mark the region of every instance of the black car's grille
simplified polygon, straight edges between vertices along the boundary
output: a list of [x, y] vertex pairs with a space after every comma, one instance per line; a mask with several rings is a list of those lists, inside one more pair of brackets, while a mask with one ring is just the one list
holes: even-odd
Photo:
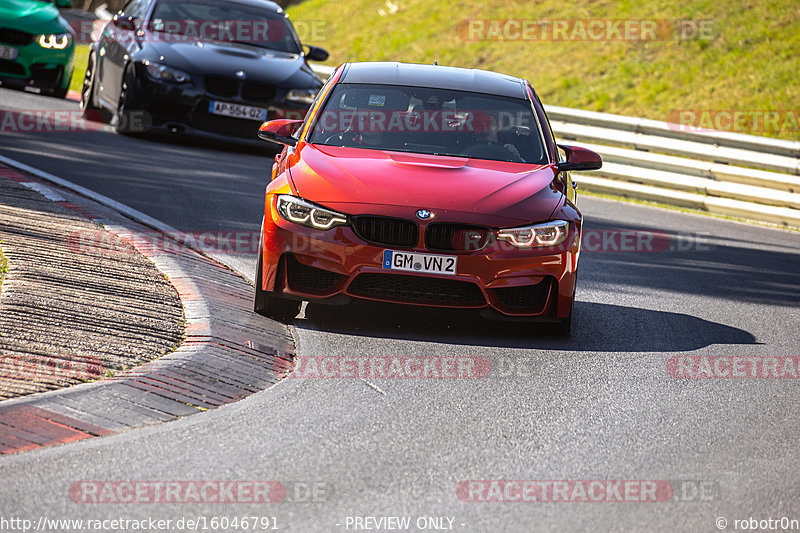
[[22, 64], [7, 60], [3, 59], [0, 59], [0, 73], [24, 76], [26, 73], [24, 66]]
[[23, 31], [7, 28], [0, 28], [0, 43], [13, 45], [24, 46], [28, 45], [33, 41], [34, 35]]
[[554, 280], [550, 277], [547, 277], [538, 284], [513, 287], [498, 288], [493, 290], [499, 302], [504, 306], [511, 309], [516, 309], [529, 311], [533, 313], [538, 313], [543, 311], [547, 301]]
[[373, 273], [362, 273], [355, 278], [348, 288], [348, 293], [355, 296], [405, 303], [452, 306], [457, 307], [481, 307], [485, 305], [485, 300], [481, 291], [478, 286], [470, 282], [450, 279], [444, 279], [421, 276]]
[[427, 248], [432, 250], [453, 251], [477, 251], [483, 249], [489, 244], [493, 231], [486, 227], [455, 224], [436, 223], [428, 225], [425, 229], [425, 244]]
[[292, 255], [288, 255], [286, 266], [287, 270], [287, 279], [290, 289], [302, 292], [329, 292], [333, 290], [339, 282], [343, 276], [334, 272], [305, 265], [299, 261]]
[[359, 216], [354, 219], [353, 229], [358, 236], [366, 241], [383, 245], [402, 247], [413, 247], [418, 243], [419, 231], [418, 225], [412, 221], [404, 219], [366, 216]]
[[216, 96], [229, 98], [238, 96], [239, 90], [239, 82], [235, 80], [220, 77], [208, 76], [205, 80], [206, 89], [208, 93]]
[[223, 98], [240, 98], [246, 102], [257, 104], [264, 104], [272, 102], [275, 98], [276, 91], [274, 86], [250, 82], [243, 82], [238, 80], [216, 76], [207, 76], [205, 79], [206, 90], [210, 95]]
[[227, 136], [245, 139], [257, 139], [258, 129], [261, 122], [211, 114], [208, 111], [208, 102], [203, 103], [201, 102], [195, 110], [191, 117], [190, 126], [200, 130]]
[[273, 102], [275, 95], [275, 88], [268, 85], [253, 83], [244, 83], [242, 89], [242, 98], [247, 101], [266, 103]]

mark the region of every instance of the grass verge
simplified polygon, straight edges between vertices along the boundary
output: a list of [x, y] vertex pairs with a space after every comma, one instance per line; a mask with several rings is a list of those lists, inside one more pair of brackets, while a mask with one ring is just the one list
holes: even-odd
[[80, 92], [83, 82], [85, 72], [88, 60], [89, 50], [89, 44], [77, 44], [75, 51], [75, 64], [72, 77], [70, 83], [69, 90]]
[[4, 277], [8, 270], [8, 262], [5, 256], [3, 254], [1, 246], [0, 249], [0, 286], [1, 288]]
[[[392, 60], [480, 68], [525, 77], [536, 87], [545, 105], [554, 105], [672, 121], [680, 110], [711, 111], [739, 110], [754, 119], [759, 111], [785, 111], [799, 118], [800, 86], [796, 80], [800, 65], [800, 4], [795, 0], [743, 0], [738, 2], [653, 0], [649, 2], [595, 0], [591, 2], [552, 0], [493, 2], [466, 0], [455, 2], [432, 2], [428, 0], [388, 0], [382, 3], [371, 0], [306, 0], [287, 9], [305, 42], [325, 47], [332, 53], [328, 64], [335, 65], [345, 61]], [[656, 35], [664, 40], [591, 40], [581, 33], [567, 33], [568, 40], [510, 40], [490, 33], [490, 21], [509, 21], [631, 21], [643, 24], [653, 20], [660, 24]], [[736, 132], [800, 140], [800, 124], [781, 120], [777, 128], [745, 122]], [[483, 24], [482, 30], [469, 33], [470, 23]]]

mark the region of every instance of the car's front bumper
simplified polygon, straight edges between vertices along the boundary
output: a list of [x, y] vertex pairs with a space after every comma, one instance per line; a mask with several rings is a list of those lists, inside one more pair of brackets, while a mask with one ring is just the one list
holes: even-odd
[[[321, 232], [285, 221], [270, 204], [268, 197], [263, 236], [263, 289], [282, 293], [285, 297], [335, 302], [347, 297], [386, 302], [437, 307], [483, 309], [505, 317], [554, 319], [568, 317], [574, 292], [581, 233], [580, 219], [572, 220], [566, 243], [550, 249], [517, 249], [503, 241], [496, 241], [480, 251], [448, 252], [427, 249], [423, 246], [401, 248], [364, 242], [349, 225]], [[383, 269], [383, 254], [386, 249], [441, 255], [457, 255], [457, 275], [429, 274]]]
[[0, 79], [6, 85], [17, 87], [29, 86], [49, 90], [64, 89], [68, 88], [74, 67], [74, 44], [70, 43], [67, 47], [61, 50], [42, 48], [35, 39], [27, 45], [13, 45], [1, 42], [0, 45], [14, 48], [18, 50], [15, 60], [0, 59]]
[[282, 118], [304, 118], [308, 104], [282, 100], [287, 90], [275, 89], [274, 97], [265, 97], [259, 100], [243, 99], [240, 94], [229, 96], [215, 94], [205, 89], [203, 79], [179, 85], [154, 81], [145, 75], [143, 66], [138, 65], [137, 78], [139, 82], [139, 92], [137, 96], [137, 107], [147, 115], [142, 123], [147, 125], [147, 129], [171, 133], [183, 133], [205, 138], [231, 140], [256, 144], [258, 129], [262, 121], [216, 115], [210, 112], [209, 108], [212, 101], [221, 101], [248, 106], [267, 109], [267, 120]]

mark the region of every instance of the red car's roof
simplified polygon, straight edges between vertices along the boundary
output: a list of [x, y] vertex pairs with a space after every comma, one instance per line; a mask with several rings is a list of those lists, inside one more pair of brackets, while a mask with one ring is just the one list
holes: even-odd
[[346, 65], [339, 83], [356, 83], [412, 86], [458, 90], [524, 99], [528, 98], [524, 83], [520, 78], [483, 70], [434, 65], [390, 62], [360, 62]]

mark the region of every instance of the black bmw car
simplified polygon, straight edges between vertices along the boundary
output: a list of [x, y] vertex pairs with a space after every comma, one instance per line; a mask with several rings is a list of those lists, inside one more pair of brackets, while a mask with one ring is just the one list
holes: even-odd
[[306, 62], [327, 60], [328, 52], [321, 48], [302, 45], [287, 15], [277, 4], [264, 0], [130, 0], [114, 17], [91, 47], [81, 95], [81, 110], [88, 119], [108, 120], [120, 132], [127, 133], [154, 130], [222, 139], [254, 140], [260, 124], [266, 120], [285, 118], [302, 118], [323, 83]]

